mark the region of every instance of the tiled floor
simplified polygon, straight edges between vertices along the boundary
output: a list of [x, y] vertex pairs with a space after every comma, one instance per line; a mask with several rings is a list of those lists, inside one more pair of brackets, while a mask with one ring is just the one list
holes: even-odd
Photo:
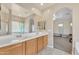
[[69, 42], [69, 38], [58, 37], [54, 37], [54, 48], [56, 48], [60, 50], [62, 50], [66, 52], [71, 53], [72, 49], [72, 43]]
[[70, 55], [68, 53], [54, 48], [52, 48], [46, 47], [48, 48], [44, 48], [41, 52], [40, 50], [40, 54], [39, 52], [38, 55]]

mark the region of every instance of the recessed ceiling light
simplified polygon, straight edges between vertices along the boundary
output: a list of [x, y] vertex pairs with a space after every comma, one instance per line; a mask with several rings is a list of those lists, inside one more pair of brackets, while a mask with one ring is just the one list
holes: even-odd
[[41, 6], [45, 4], [41, 3], [40, 6], [41, 4]]

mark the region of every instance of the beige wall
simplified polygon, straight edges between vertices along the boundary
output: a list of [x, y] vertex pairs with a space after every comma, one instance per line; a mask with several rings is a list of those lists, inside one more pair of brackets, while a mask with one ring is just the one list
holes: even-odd
[[[53, 12], [52, 13], [49, 10], [47, 10], [43, 13], [43, 16], [44, 16], [43, 18], [46, 20], [46, 30], [48, 32], [48, 47], [52, 47], [53, 48], [53, 17], [52, 17], [52, 14]], [[53, 11], [53, 10], [52, 11]]]

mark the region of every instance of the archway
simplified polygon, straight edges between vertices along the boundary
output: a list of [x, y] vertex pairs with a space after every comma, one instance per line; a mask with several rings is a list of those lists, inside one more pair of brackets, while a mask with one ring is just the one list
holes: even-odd
[[53, 15], [53, 19], [54, 23], [53, 26], [53, 30], [54, 34], [53, 32], [54, 36], [54, 48], [56, 48], [62, 50], [71, 54], [72, 52], [72, 10], [68, 8], [64, 7], [65, 8], [61, 8], [57, 10], [56, 11]]

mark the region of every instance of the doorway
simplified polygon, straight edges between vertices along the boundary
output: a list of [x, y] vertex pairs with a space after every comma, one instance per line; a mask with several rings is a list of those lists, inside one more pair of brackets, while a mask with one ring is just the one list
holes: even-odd
[[69, 10], [71, 9], [64, 7], [66, 8], [61, 8], [54, 13], [56, 14], [53, 14], [53, 24], [54, 22], [53, 26], [53, 30], [54, 34], [53, 32], [54, 36], [54, 48], [64, 51], [70, 54], [72, 53], [72, 10]]

